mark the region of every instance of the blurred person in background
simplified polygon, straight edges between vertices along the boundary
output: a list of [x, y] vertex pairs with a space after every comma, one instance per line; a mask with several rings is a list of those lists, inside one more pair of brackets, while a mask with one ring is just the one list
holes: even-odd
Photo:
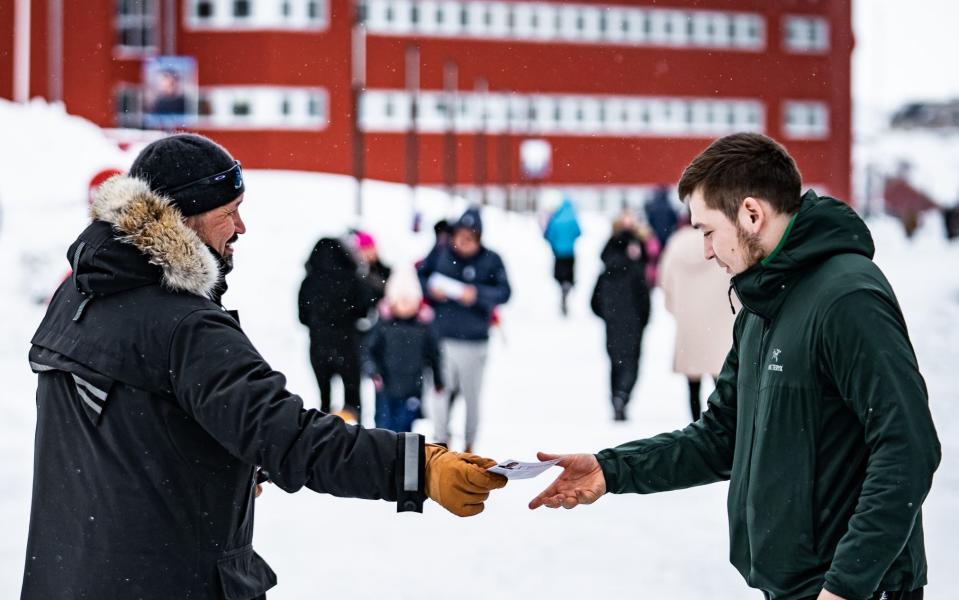
[[360, 392], [360, 334], [356, 322], [365, 318], [374, 305], [375, 294], [357, 273], [357, 264], [341, 240], [334, 238], [322, 238], [316, 244], [305, 265], [307, 274], [301, 285], [298, 298], [299, 321], [308, 327], [310, 334], [310, 359], [319, 387], [321, 400], [320, 411], [330, 413], [332, 405], [332, 378], [339, 375], [344, 391], [344, 403], [339, 415], [349, 422], [361, 423], [362, 412]]
[[357, 260], [357, 272], [360, 278], [371, 292], [371, 301], [374, 306], [382, 300], [385, 294], [386, 285], [391, 273], [391, 268], [381, 261], [374, 237], [370, 233], [358, 230], [351, 233], [351, 241], [356, 252]]
[[610, 361], [610, 396], [614, 421], [625, 421], [627, 417], [626, 410], [638, 377], [643, 333], [650, 316], [650, 293], [646, 278], [647, 253], [638, 232], [636, 221], [631, 212], [625, 210], [614, 222], [612, 235], [602, 251], [603, 270], [598, 278], [591, 297], [591, 309], [605, 324], [607, 353]]
[[373, 328], [366, 345], [368, 371], [377, 387], [375, 420], [376, 426], [398, 432], [409, 432], [416, 419], [421, 418], [424, 389], [424, 375], [427, 371], [432, 374], [433, 387], [438, 395], [443, 389], [441, 362], [438, 341], [431, 326], [432, 310], [422, 303], [422, 292], [414, 270], [399, 269], [393, 273], [386, 286], [386, 295], [380, 320]]
[[128, 174], [105, 182], [90, 209], [93, 219], [67, 251], [73, 275], [58, 288], [33, 339], [28, 361], [38, 380], [33, 492], [21, 600], [47, 600], [53, 598], [262, 599], [278, 578], [252, 547], [255, 505], [262, 473], [288, 494], [306, 487], [319, 493], [396, 502], [398, 511], [420, 511], [427, 496], [461, 517], [480, 513], [490, 491], [506, 483], [485, 471], [496, 461], [452, 452], [425, 442], [421, 436], [352, 426], [335, 417], [304, 408], [302, 400], [285, 388], [285, 376], [271, 369], [241, 329], [237, 314], [221, 305], [238, 238], [248, 230], [239, 212], [246, 192], [240, 166], [224, 148], [201, 136], [183, 133], [153, 142], [137, 156]]
[[921, 510], [941, 458], [941, 448], [929, 409], [927, 392], [896, 297], [888, 281], [872, 260], [875, 249], [868, 227], [846, 203], [802, 189], [800, 174], [793, 159], [780, 144], [762, 134], [740, 133], [717, 139], [688, 165], [679, 183], [680, 196], [689, 203], [692, 225], [703, 233], [703, 254], [726, 271], [743, 306], [734, 325], [733, 341], [705, 413], [686, 428], [591, 454], [557, 455], [539, 453], [540, 460], [558, 459], [565, 472], [530, 503], [530, 507], [572, 508], [597, 501], [605, 493], [654, 493], [728, 480], [729, 558], [751, 587], [762, 590], [765, 597], [801, 600], [919, 600], [927, 579]]
[[[508, 301], [511, 293], [505, 267], [499, 255], [482, 244], [483, 225], [478, 207], [468, 208], [452, 228], [449, 245], [436, 247], [417, 269], [422, 288], [435, 310], [435, 328], [440, 340], [440, 349], [443, 359], [443, 382], [447, 389], [460, 392], [466, 402], [465, 448], [470, 452], [474, 446], [479, 426], [482, 384], [487, 356], [489, 332], [495, 307]], [[432, 414], [435, 439], [441, 443], [450, 443], [449, 421], [450, 402], [445, 393], [434, 402]]]
[[575, 282], [575, 243], [581, 234], [581, 230], [577, 219], [576, 212], [571, 200], [567, 197], [563, 197], [561, 204], [551, 215], [544, 230], [544, 237], [549, 243], [554, 256], [554, 266], [553, 275], [561, 289], [561, 312], [564, 317], [569, 313], [567, 304], [568, 296]]
[[665, 248], [670, 236], [677, 230], [679, 219], [678, 213], [670, 201], [669, 187], [660, 184], [654, 191], [651, 197], [644, 205], [644, 211], [647, 222], [652, 229], [657, 239], [660, 248]]
[[676, 326], [673, 371], [685, 375], [688, 384], [690, 408], [693, 422], [700, 418], [702, 407], [700, 395], [702, 377], [710, 375], [715, 383], [732, 341], [732, 332], [734, 319], [729, 276], [703, 258], [703, 235], [681, 220], [681, 226], [671, 237], [661, 257], [659, 272], [659, 282], [664, 293], [665, 307], [675, 318]]

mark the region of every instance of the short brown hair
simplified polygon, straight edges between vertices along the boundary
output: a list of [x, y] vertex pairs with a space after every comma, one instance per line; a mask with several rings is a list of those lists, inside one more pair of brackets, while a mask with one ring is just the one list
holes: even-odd
[[763, 199], [780, 213], [791, 214], [797, 212], [801, 203], [801, 176], [795, 162], [782, 145], [767, 136], [755, 133], [737, 133], [717, 139], [688, 165], [684, 171], [678, 186], [679, 197], [685, 201], [695, 190], [700, 189], [707, 207], [720, 210], [731, 220], [735, 220], [743, 199], [750, 196]]

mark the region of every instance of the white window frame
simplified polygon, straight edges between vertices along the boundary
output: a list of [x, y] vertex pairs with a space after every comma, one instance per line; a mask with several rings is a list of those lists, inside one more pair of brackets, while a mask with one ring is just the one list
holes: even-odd
[[783, 103], [782, 112], [782, 128], [784, 136], [789, 139], [804, 140], [818, 140], [827, 139], [830, 135], [830, 117], [829, 104], [823, 101], [795, 100], [788, 100]]
[[[238, 18], [234, 13], [234, 0], [185, 0], [185, 9], [182, 16], [184, 28], [193, 31], [232, 30], [237, 31], [266, 30], [277, 30], [282, 31], [297, 30], [314, 31], [327, 29], [330, 21], [330, 4], [333, 0], [289, 0], [290, 14], [285, 16], [282, 11], [282, 3], [275, 0], [248, 0], [250, 4], [250, 15]], [[213, 14], [209, 17], [198, 17], [197, 9], [201, 2], [208, 2], [213, 5]], [[308, 7], [311, 2], [316, 2], [321, 6], [317, 18], [309, 18]], [[381, 2], [375, 0], [369, 3], [385, 6], [391, 1]]]
[[782, 48], [787, 52], [816, 54], [827, 53], [830, 49], [830, 29], [829, 22], [826, 18], [818, 16], [796, 15], [785, 15], [782, 20]]
[[[199, 129], [236, 130], [320, 130], [326, 128], [329, 122], [329, 95], [326, 88], [258, 85], [236, 86], [205, 86], [200, 88], [200, 95], [203, 103], [210, 107], [210, 115], [199, 115], [194, 127]], [[246, 115], [237, 115], [232, 111], [238, 102], [248, 102], [251, 111]], [[320, 115], [309, 115], [309, 107], [311, 98], [319, 103]], [[281, 110], [285, 102], [289, 103], [290, 113], [285, 116]]]
[[[158, 49], [158, 27], [159, 23], [158, 0], [130, 0], [127, 4], [121, 0], [114, 0], [114, 23], [115, 37], [114, 50], [117, 55], [124, 56], [142, 56], [156, 54]], [[123, 30], [139, 30], [140, 34], [148, 30], [152, 31], [152, 39], [150, 44], [128, 45], [121, 42]], [[126, 4], [135, 5], [143, 8], [142, 12], [131, 14], [122, 14], [120, 8]]]

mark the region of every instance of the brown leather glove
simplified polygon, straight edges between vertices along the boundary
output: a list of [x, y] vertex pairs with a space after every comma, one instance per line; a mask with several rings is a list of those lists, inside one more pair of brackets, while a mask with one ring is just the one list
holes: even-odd
[[504, 487], [508, 481], [505, 477], [487, 472], [486, 469], [497, 464], [494, 460], [467, 453], [451, 452], [441, 446], [428, 443], [425, 447], [426, 486], [425, 491], [427, 496], [454, 514], [462, 517], [476, 515], [484, 510], [484, 502], [492, 490]]

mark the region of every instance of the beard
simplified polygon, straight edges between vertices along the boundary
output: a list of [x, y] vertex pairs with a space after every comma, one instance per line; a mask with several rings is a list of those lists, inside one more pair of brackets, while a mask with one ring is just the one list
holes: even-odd
[[761, 261], [766, 255], [762, 248], [759, 235], [747, 232], [742, 226], [737, 223], [736, 225], [738, 241], [743, 252], [746, 268], [750, 268]]
[[[224, 276], [232, 271], [234, 266], [233, 261], [233, 255], [231, 254], [219, 257], [221, 258], [221, 264]], [[238, 240], [238, 234], [234, 234], [226, 243], [231, 245]]]

